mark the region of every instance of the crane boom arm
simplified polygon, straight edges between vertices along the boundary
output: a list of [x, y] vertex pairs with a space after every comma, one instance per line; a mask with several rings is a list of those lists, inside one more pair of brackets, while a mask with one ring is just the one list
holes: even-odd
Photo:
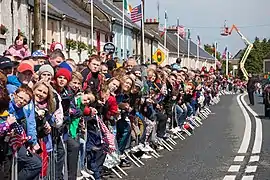
[[228, 33], [229, 34], [231, 35], [232, 31], [235, 30], [247, 46], [247, 48], [240, 62], [240, 68], [246, 80], [248, 80], [248, 73], [245, 68], [244, 66], [249, 54], [250, 54], [251, 51], [253, 47], [253, 45], [239, 30], [234, 24]]

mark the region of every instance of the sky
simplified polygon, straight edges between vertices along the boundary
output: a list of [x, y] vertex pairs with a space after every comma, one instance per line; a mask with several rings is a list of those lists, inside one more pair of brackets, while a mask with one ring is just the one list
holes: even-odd
[[[234, 31], [231, 36], [224, 37], [220, 35], [221, 27], [224, 26], [225, 19], [229, 28], [234, 24], [238, 27], [243, 35], [252, 42], [253, 42], [256, 36], [260, 38], [270, 38], [270, 13], [269, 9], [270, 5], [270, 0], [185, 0], [145, 0], [145, 18], [152, 18], [153, 19], [158, 17], [157, 5], [159, 1], [160, 24], [164, 24], [164, 12], [167, 11], [168, 18], [167, 25], [176, 25], [177, 19], [178, 17], [180, 21], [180, 25], [184, 25], [186, 29], [190, 27], [191, 37], [193, 41], [197, 41], [197, 35], [199, 35], [201, 40], [201, 44], [212, 44], [217, 41], [218, 45], [218, 50], [223, 52], [227, 45], [228, 49], [233, 55], [243, 48], [245, 48], [245, 45], [238, 34]], [[129, 4], [133, 7], [139, 4], [141, 0], [129, 0]]]

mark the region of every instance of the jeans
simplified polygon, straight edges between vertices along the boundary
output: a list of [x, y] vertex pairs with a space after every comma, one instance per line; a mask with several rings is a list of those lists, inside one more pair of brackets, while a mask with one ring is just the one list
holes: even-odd
[[184, 111], [179, 105], [175, 105], [175, 119], [177, 122], [179, 127], [181, 127], [183, 124], [185, 120], [185, 115]]
[[69, 137], [67, 141], [66, 140], [67, 154], [67, 160], [68, 176], [68, 180], [76, 180], [77, 176], [78, 160], [79, 150], [79, 146], [80, 146], [78, 142], [74, 139], [70, 137]]
[[79, 162], [80, 168], [79, 166], [80, 170], [81, 170], [85, 168], [85, 150], [86, 148], [85, 147], [86, 143], [84, 139], [80, 138], [79, 140], [80, 146], [79, 150], [80, 154]]
[[95, 180], [100, 180], [101, 176], [100, 178], [100, 173], [102, 169], [102, 166], [105, 160], [106, 156], [106, 154], [104, 154], [102, 149], [100, 150], [94, 151], [96, 150], [87, 151], [87, 156], [86, 154], [87, 160], [87, 168], [93, 171], [94, 172], [94, 176]]
[[60, 135], [56, 140], [56, 147], [55, 151], [56, 155], [55, 162], [55, 171], [56, 179], [58, 180], [62, 180], [64, 179], [63, 170], [65, 159], [65, 152], [62, 140], [62, 138]]
[[129, 141], [131, 133], [131, 128], [130, 123], [125, 120], [119, 120], [117, 123], [117, 138], [118, 146], [120, 154], [123, 154]]
[[2, 161], [1, 159], [0, 166], [0, 175], [1, 179], [6, 180], [10, 180], [11, 178], [11, 171], [12, 161], [12, 157], [11, 155], [7, 156], [9, 155], [2, 155], [5, 157], [1, 157]]
[[189, 117], [193, 115], [193, 109], [190, 103], [186, 103], [187, 109], [187, 117]]
[[167, 118], [166, 114], [160, 113], [162, 112], [157, 112], [156, 117], [157, 115], [157, 137], [163, 138], [166, 132], [166, 128]]
[[190, 104], [193, 110], [193, 116], [197, 115], [196, 114], [197, 108], [197, 104], [196, 100], [192, 99]]
[[254, 105], [254, 91], [248, 91], [249, 100], [251, 105]]
[[18, 179], [21, 180], [35, 180], [39, 179], [39, 175], [41, 171], [42, 165], [41, 158], [35, 154], [34, 154], [30, 152], [23, 146], [18, 150], [18, 155], [17, 159], [18, 165]]

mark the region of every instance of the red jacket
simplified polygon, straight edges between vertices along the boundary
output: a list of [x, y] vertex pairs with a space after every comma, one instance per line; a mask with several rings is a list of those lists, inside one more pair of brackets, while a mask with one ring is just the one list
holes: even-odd
[[106, 117], [109, 119], [111, 119], [111, 117], [116, 115], [118, 112], [118, 105], [115, 97], [111, 95], [110, 96], [107, 102], [108, 102], [108, 111]]

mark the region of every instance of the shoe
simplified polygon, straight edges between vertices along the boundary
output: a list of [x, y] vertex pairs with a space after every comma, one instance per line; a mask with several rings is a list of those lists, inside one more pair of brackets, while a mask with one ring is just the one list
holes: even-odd
[[83, 177], [88, 178], [91, 176], [91, 175], [86, 172], [87, 171], [81, 170], [81, 172], [83, 176]]
[[140, 151], [140, 149], [139, 145], [137, 146], [133, 146], [135, 147], [131, 148], [131, 152], [136, 152]]
[[77, 175], [78, 179], [79, 177], [83, 177], [83, 175], [80, 170], [79, 172], [78, 170]]
[[175, 129], [176, 132], [180, 132], [181, 130], [181, 129], [178, 125]]
[[121, 167], [130, 167], [131, 166], [131, 162], [126, 159], [121, 159], [120, 166]]
[[144, 147], [140, 148], [141, 151], [146, 152], [153, 152], [154, 151], [149, 145], [150, 144], [145, 145]]
[[158, 151], [163, 150], [164, 150], [164, 147], [162, 146], [158, 146], [157, 149]]
[[87, 173], [91, 175], [95, 173], [94, 172], [86, 168], [82, 169]]
[[143, 159], [151, 159], [152, 157], [152, 156], [145, 154], [144, 154], [140, 157]]
[[175, 128], [173, 128], [169, 130], [171, 132], [169, 133], [176, 134], [177, 132], [177, 127]]

